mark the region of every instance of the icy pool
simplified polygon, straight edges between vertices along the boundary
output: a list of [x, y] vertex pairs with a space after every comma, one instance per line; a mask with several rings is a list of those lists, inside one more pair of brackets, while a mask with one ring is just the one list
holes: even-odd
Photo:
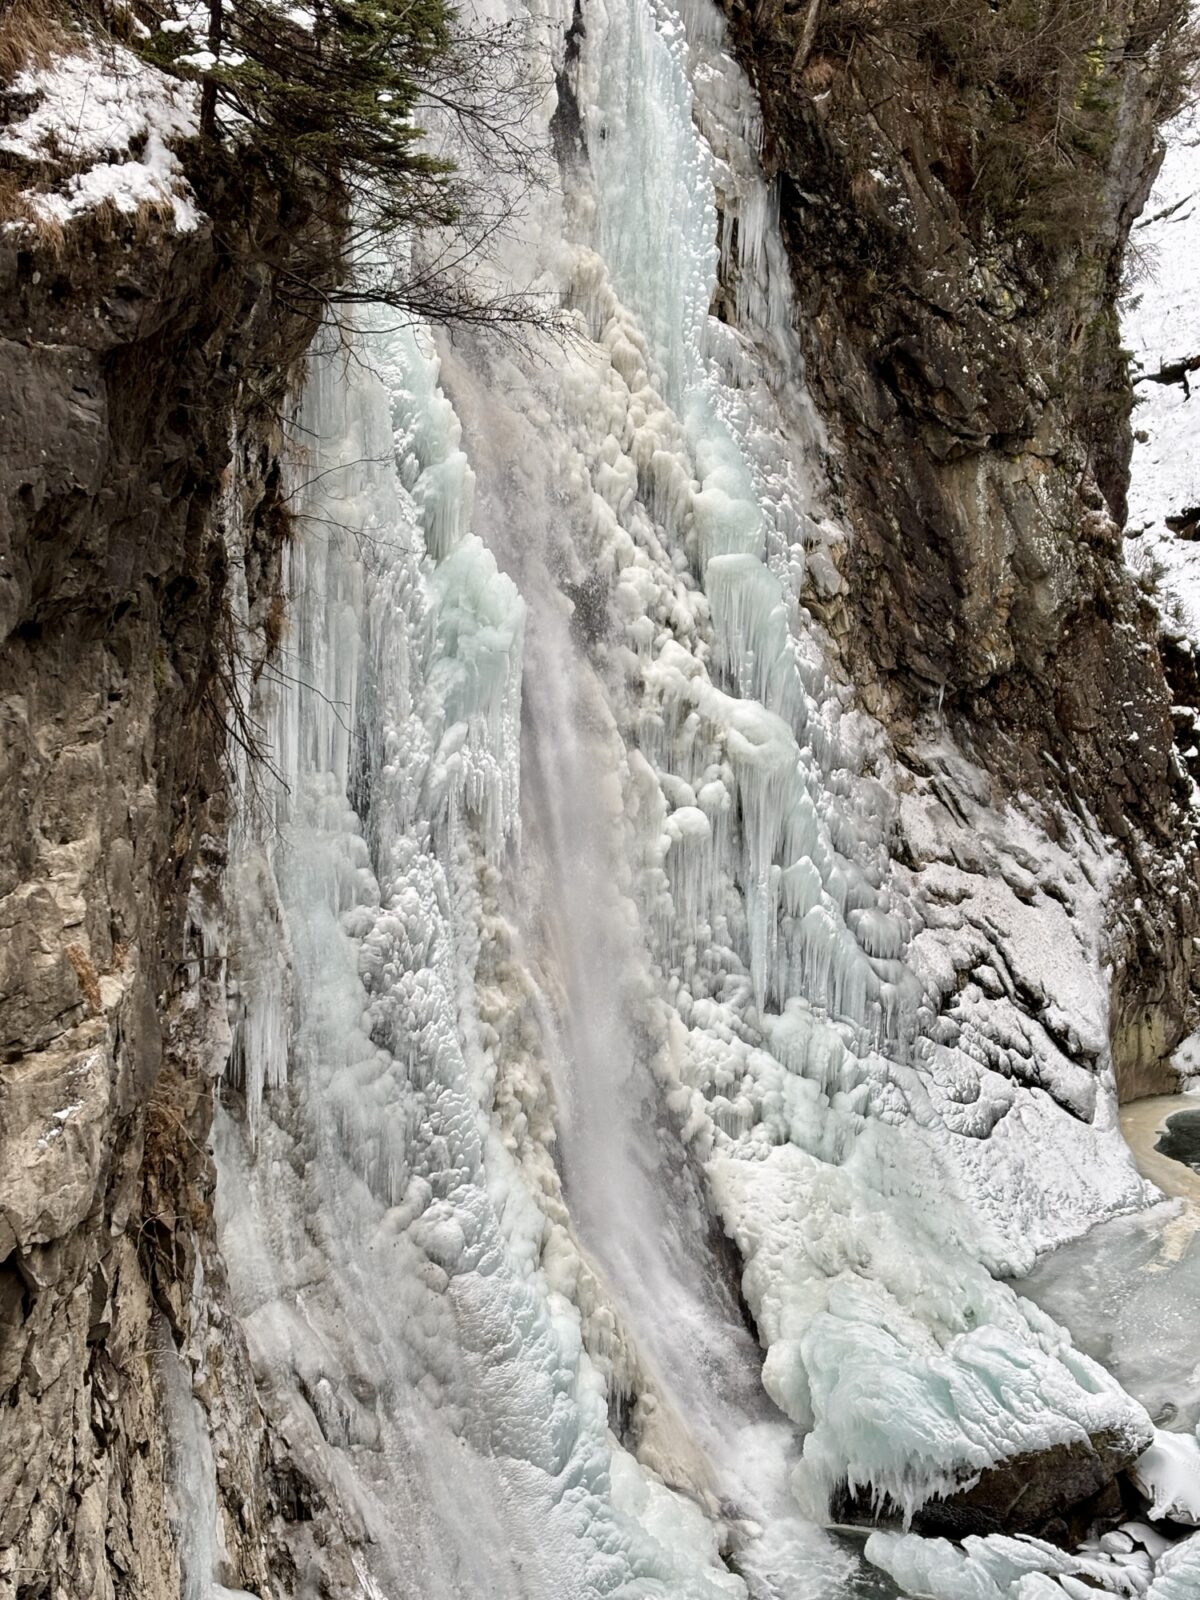
[[1181, 1095], [1155, 1096], [1129, 1104], [1121, 1110], [1121, 1128], [1141, 1173], [1169, 1197], [1179, 1197], [1200, 1206], [1200, 1174], [1193, 1164], [1197, 1158], [1197, 1134], [1200, 1129], [1200, 1092]]
[[1171, 1155], [1172, 1150], [1197, 1160], [1200, 1143], [1200, 1095], [1152, 1097], [1122, 1109], [1122, 1128], [1141, 1172], [1168, 1197], [1152, 1209], [1103, 1222], [1083, 1237], [1045, 1255], [1016, 1288], [1068, 1329], [1078, 1346], [1106, 1366], [1128, 1392], [1145, 1406], [1157, 1425], [1175, 1431], [1192, 1431], [1200, 1421], [1200, 1350], [1196, 1330], [1196, 1311], [1200, 1303], [1200, 1171]]

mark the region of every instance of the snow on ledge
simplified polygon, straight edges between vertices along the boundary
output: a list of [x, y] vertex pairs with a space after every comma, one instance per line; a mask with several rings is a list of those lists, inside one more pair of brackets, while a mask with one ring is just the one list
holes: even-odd
[[40, 166], [64, 169], [65, 175], [53, 191], [33, 183], [21, 196], [33, 215], [47, 223], [62, 225], [106, 202], [127, 215], [146, 205], [169, 205], [177, 232], [194, 230], [201, 214], [170, 144], [197, 134], [196, 87], [173, 80], [119, 45], [106, 45], [103, 53], [93, 47], [59, 57], [51, 65], [22, 72], [10, 87], [10, 93], [35, 98], [31, 112], [0, 130], [0, 150]]

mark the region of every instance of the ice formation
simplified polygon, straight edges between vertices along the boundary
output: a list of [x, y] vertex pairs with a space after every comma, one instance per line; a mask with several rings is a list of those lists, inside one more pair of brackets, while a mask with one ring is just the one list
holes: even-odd
[[[820, 501], [821, 430], [805, 395], [772, 192], [758, 168], [756, 109], [707, 0], [588, 0], [546, 44], [559, 86], [543, 110], [562, 176], [515, 213], [509, 266], [565, 305], [570, 337], [514, 348], [367, 321], [352, 344], [315, 353], [293, 459], [290, 635], [259, 687], [274, 769], [247, 776], [232, 858], [234, 1074], [247, 1114], [217, 1121], [219, 1228], [266, 1413], [305, 1473], [329, 1487], [374, 1583], [424, 1595], [847, 1595], [857, 1563], [817, 1528], [843, 1486], [907, 1515], [1008, 1457], [1104, 1432], [1147, 1444], [1147, 1414], [1046, 1315], [998, 1280], [1095, 1220], [1148, 1199], [1118, 1129], [1109, 1063], [1101, 907], [1117, 867], [1085, 819], [1062, 845], [993, 797], [946, 737], [929, 743], [922, 777], [899, 769], [882, 731], [855, 707], [804, 597], [837, 590], [840, 531]], [[866, 1553], [916, 1593], [1038, 1596], [1087, 1579], [1010, 1540], [974, 1588], [946, 1589], [965, 1559], [930, 1542], [878, 1535]], [[719, 272], [732, 288], [732, 324], [710, 314]]]
[[1166, 132], [1166, 151], [1161, 171], [1133, 234], [1134, 262], [1141, 269], [1122, 309], [1122, 336], [1134, 355], [1136, 441], [1131, 471], [1128, 530], [1136, 565], [1152, 558], [1165, 566], [1168, 588], [1178, 596], [1190, 637], [1200, 635], [1200, 599], [1192, 544], [1173, 537], [1165, 522], [1200, 507], [1200, 424], [1186, 371], [1180, 371], [1172, 381], [1161, 381], [1164, 371], [1196, 354], [1188, 342], [1195, 320], [1195, 283], [1191, 263], [1200, 244], [1200, 119], [1194, 106], [1184, 110]]
[[[464, 990], [478, 958], [479, 870], [515, 830], [522, 601], [468, 525], [473, 481], [432, 358], [409, 332], [370, 339], [375, 376], [334, 350], [315, 359], [302, 433], [318, 442], [296, 470], [306, 532], [292, 553], [293, 636], [274, 691], [279, 782], [271, 795], [249, 789], [239, 872], [257, 882], [255, 948], [271, 927], [286, 928], [291, 1011], [270, 979], [240, 983], [236, 1032], [278, 1036], [265, 1051], [242, 1046], [249, 1123], [218, 1125], [222, 1228], [232, 1285], [273, 1422], [318, 1482], [333, 1484], [354, 1523], [348, 1533], [375, 1543], [378, 1582], [424, 1593], [610, 1592], [637, 1579], [696, 1597], [740, 1588], [715, 1562], [715, 1538], [698, 1511], [653, 1482], [632, 1484], [607, 1441], [604, 1389], [581, 1346], [578, 1309], [548, 1287], [539, 1261], [543, 1218], [484, 1109], [495, 1068], [477, 1009]], [[254, 1080], [255, 1062], [287, 1062], [287, 1086]]]
[[[1065, 1600], [1094, 1600], [1097, 1594], [1125, 1598], [1166, 1595], [1175, 1600], [1174, 1590], [1158, 1588], [1182, 1553], [1137, 1524], [1127, 1524], [1072, 1554], [1041, 1539], [1008, 1536], [968, 1537], [958, 1547], [943, 1539], [921, 1539], [913, 1535], [871, 1534], [867, 1546], [868, 1555], [897, 1580], [903, 1592], [925, 1600]], [[1185, 1573], [1187, 1564], [1178, 1564], [1174, 1570]]]
[[1200, 1525], [1200, 1441], [1193, 1435], [1156, 1429], [1153, 1444], [1138, 1460], [1132, 1470], [1133, 1481], [1150, 1503], [1147, 1515], [1154, 1520], [1166, 1519], [1195, 1527]]
[[1200, 1532], [1163, 1554], [1153, 1582], [1147, 1592], [1147, 1600], [1190, 1600], [1200, 1589]]
[[[1165, 131], [1166, 147], [1162, 168], [1132, 236], [1134, 266], [1140, 269], [1122, 308], [1122, 336], [1133, 355], [1135, 440], [1130, 477], [1126, 556], [1159, 606], [1164, 632], [1184, 656], [1192, 656], [1200, 633], [1200, 563], [1193, 528], [1200, 503], [1200, 406], [1197, 402], [1194, 335], [1197, 301], [1193, 261], [1200, 246], [1200, 111], [1190, 104]], [[1185, 1082], [1198, 1071], [1197, 1040], [1187, 1039], [1173, 1061]], [[1197, 741], [1181, 743], [1185, 759], [1195, 759]], [[1176, 707], [1177, 714], [1189, 716], [1188, 708]]]
[[1104, 1365], [1161, 1426], [1191, 1431], [1200, 1423], [1200, 1370], [1196, 1362], [1194, 1306], [1200, 1302], [1200, 1205], [1175, 1200], [1100, 1224], [1086, 1236], [1046, 1255], [1018, 1288], [1071, 1333], [1080, 1348]]

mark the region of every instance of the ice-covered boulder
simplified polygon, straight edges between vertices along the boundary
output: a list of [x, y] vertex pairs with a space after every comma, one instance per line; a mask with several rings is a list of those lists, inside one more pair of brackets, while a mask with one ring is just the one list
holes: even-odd
[[1156, 1429], [1153, 1442], [1132, 1467], [1131, 1476], [1137, 1488], [1151, 1503], [1148, 1514], [1152, 1520], [1168, 1520], [1200, 1527], [1200, 1443], [1195, 1436]]
[[[1020, 1452], [986, 1469], [962, 1491], [926, 1502], [912, 1518], [912, 1526], [922, 1534], [939, 1534], [957, 1538], [969, 1535], [1034, 1530], [1087, 1504], [1106, 1489], [1135, 1458], [1137, 1433], [1111, 1428], [1073, 1443], [1057, 1443], [1039, 1451]], [[876, 1514], [867, 1496], [848, 1497], [838, 1506], [839, 1520], [875, 1520]]]

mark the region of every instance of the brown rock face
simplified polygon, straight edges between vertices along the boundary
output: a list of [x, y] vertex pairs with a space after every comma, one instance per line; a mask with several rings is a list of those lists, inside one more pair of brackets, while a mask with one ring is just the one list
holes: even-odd
[[[776, 173], [812, 389], [837, 445], [831, 466], [854, 537], [841, 598], [810, 601], [838, 642], [866, 703], [890, 725], [901, 749], [941, 717], [964, 749], [995, 778], [1000, 795], [1030, 795], [1052, 815], [1084, 807], [1120, 845], [1131, 867], [1129, 892], [1113, 910], [1113, 1054], [1125, 1097], [1173, 1083], [1163, 1058], [1186, 1030], [1199, 893], [1189, 786], [1176, 748], [1154, 612], [1128, 575], [1121, 552], [1131, 399], [1115, 308], [1127, 232], [1153, 181], [1161, 87], [1139, 19], [1148, 8], [1096, 4], [1086, 34], [1107, 42], [1080, 80], [1095, 101], [1087, 136], [1062, 172], [1034, 157], [1039, 103], [971, 61], [980, 34], [945, 37], [944, 18], [998, 17], [1005, 9], [960, 0], [935, 9], [853, 0], [790, 9], [726, 0], [733, 43], [762, 99], [768, 164]], [[1005, 162], [1027, 164], [1004, 192]]]
[[[1118, 1522], [1124, 1511], [1117, 1479], [1149, 1445], [1151, 1434], [1138, 1438], [1107, 1430], [1076, 1444], [1057, 1444], [1043, 1451], [1022, 1453], [985, 1470], [971, 1486], [944, 1499], [928, 1501], [913, 1518], [912, 1528], [926, 1536], [959, 1539], [971, 1534], [1024, 1533], [1071, 1545], [1084, 1537], [1094, 1520]], [[877, 1508], [866, 1495], [849, 1495], [843, 1490], [832, 1505], [833, 1520], [862, 1526], [891, 1521], [900, 1526], [900, 1513], [888, 1504]]]
[[[185, 1345], [188, 1372], [220, 1362], [225, 1405], [244, 1405], [242, 1452], [255, 1453], [254, 1400], [240, 1340], [209, 1324], [220, 1317], [220, 1278], [211, 1250], [210, 1164], [204, 1148], [211, 1110], [211, 1074], [223, 1064], [224, 998], [205, 979], [188, 902], [219, 867], [227, 803], [229, 548], [245, 540], [252, 616], [269, 602], [280, 553], [270, 531], [276, 415], [287, 370], [312, 329], [272, 306], [269, 282], [228, 262], [206, 225], [189, 235], [119, 223], [94, 233], [82, 219], [60, 257], [6, 233], [0, 243], [0, 1177], [0, 1595], [177, 1594], [180, 1577], [163, 1489], [172, 1472], [162, 1411], [164, 1366]], [[262, 1510], [247, 1499], [236, 1515], [251, 1532]], [[253, 1461], [233, 1464], [243, 1492], [255, 1482]]]
[[[1069, 1535], [1066, 1518], [1078, 1507], [1098, 1512], [1097, 1499], [1149, 1444], [1151, 1435], [1136, 1440], [1120, 1434], [1102, 1433], [1076, 1445], [1058, 1444], [1044, 1451], [1020, 1455], [985, 1471], [974, 1486], [944, 1500], [929, 1502], [914, 1521], [921, 1533], [956, 1538], [972, 1533], [1027, 1532], [1047, 1537]], [[1112, 1507], [1119, 1517], [1122, 1503], [1116, 1492]], [[1075, 1538], [1083, 1538], [1089, 1518], [1085, 1519]]]

